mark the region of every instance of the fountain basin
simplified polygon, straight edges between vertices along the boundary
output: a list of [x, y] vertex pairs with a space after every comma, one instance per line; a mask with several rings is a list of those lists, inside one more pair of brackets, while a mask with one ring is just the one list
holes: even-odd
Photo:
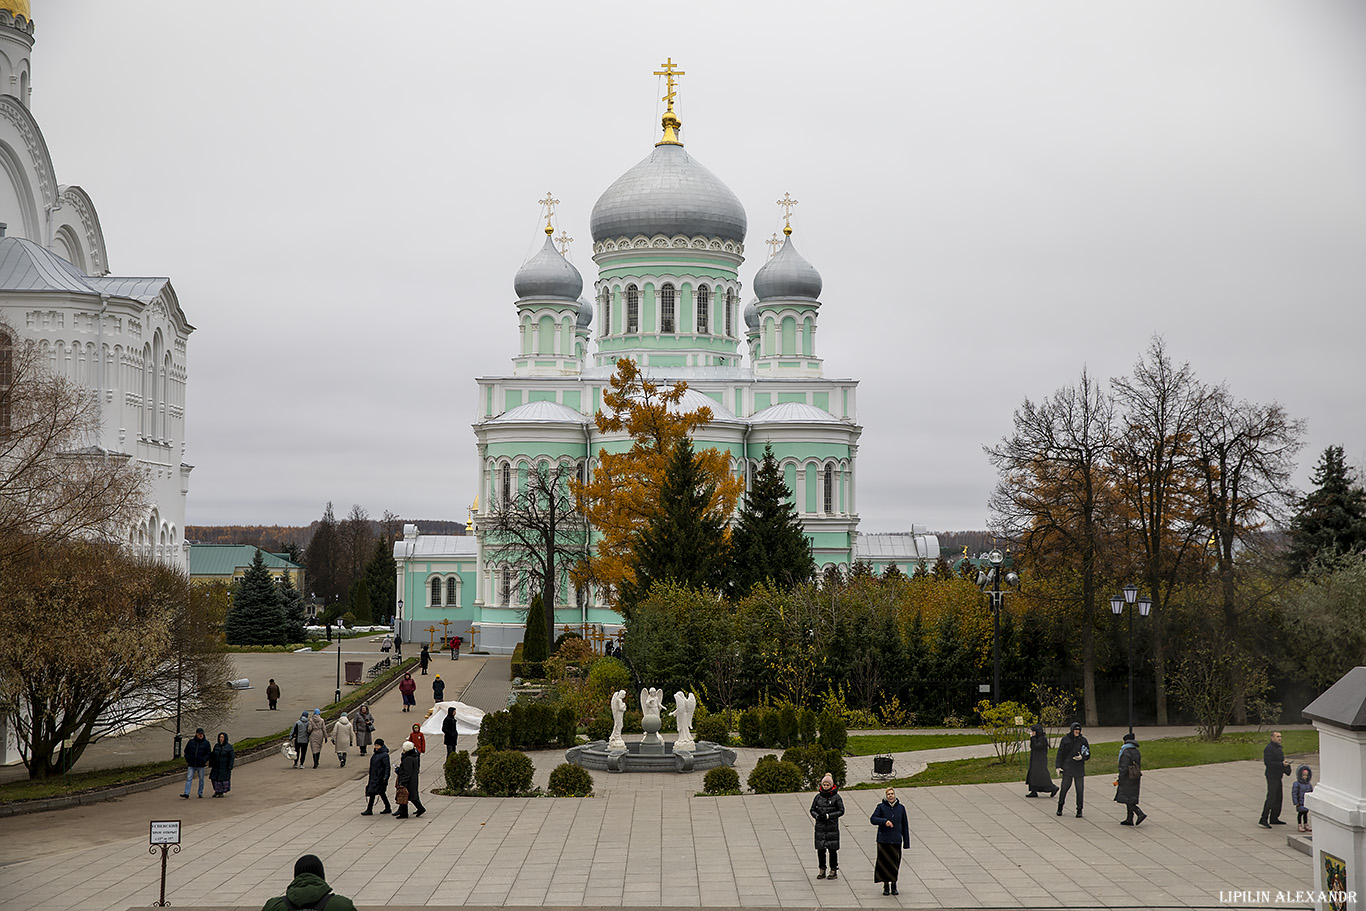
[[609, 749], [607, 741], [599, 740], [571, 748], [565, 754], [567, 762], [589, 770], [619, 772], [671, 772], [682, 773], [707, 770], [725, 765], [733, 766], [736, 759], [735, 751], [708, 741], [698, 741], [692, 750], [674, 750], [674, 742], [663, 742], [663, 754], [642, 753], [642, 744], [638, 742], [627, 742], [624, 750], [618, 747]]

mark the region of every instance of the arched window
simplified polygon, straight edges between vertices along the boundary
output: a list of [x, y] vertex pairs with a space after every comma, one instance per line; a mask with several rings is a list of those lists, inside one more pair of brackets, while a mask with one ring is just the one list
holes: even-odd
[[697, 334], [709, 334], [709, 320], [710, 290], [705, 284], [698, 288], [696, 298], [697, 322]]
[[611, 320], [611, 306], [612, 298], [610, 286], [602, 290], [602, 319], [601, 323], [603, 336], [610, 336], [612, 331]]
[[725, 333], [727, 337], [733, 336], [733, 321], [734, 299], [734, 293], [733, 289], [727, 289], [725, 301]]
[[511, 499], [511, 464], [505, 463], [502, 468], [501, 491], [501, 504], [506, 508]]
[[831, 515], [834, 511], [834, 470], [832, 465], [826, 465], [824, 472], [823, 495], [823, 512]]
[[661, 332], [670, 333], [675, 332], [675, 287], [671, 284], [664, 284], [660, 289], [661, 311]]
[[432, 577], [430, 585], [430, 600], [429, 605], [433, 607], [437, 607], [441, 606], [441, 579]]
[[446, 604], [452, 606], [459, 606], [458, 585], [459, 583], [457, 578], [453, 576], [446, 579]]
[[630, 283], [626, 289], [627, 306], [626, 321], [626, 333], [635, 333], [639, 331], [639, 291], [636, 285]]
[[12, 426], [11, 387], [13, 383], [13, 339], [7, 332], [0, 332], [0, 440], [8, 436]]

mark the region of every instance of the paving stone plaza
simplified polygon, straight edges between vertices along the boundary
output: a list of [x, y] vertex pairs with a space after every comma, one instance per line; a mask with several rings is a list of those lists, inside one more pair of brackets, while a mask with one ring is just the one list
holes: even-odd
[[[1313, 888], [1309, 857], [1287, 845], [1286, 828], [1267, 831], [1255, 825], [1264, 784], [1256, 761], [1146, 772], [1142, 803], [1151, 818], [1139, 829], [1119, 827], [1108, 768], [1089, 777], [1085, 818], [1055, 817], [1053, 801], [1025, 799], [1019, 783], [904, 789], [912, 833], [897, 897], [884, 897], [872, 879], [873, 833], [866, 822], [881, 792], [846, 790], [839, 880], [817, 882], [808, 794], [697, 798], [702, 776], [595, 774], [597, 794], [593, 799], [458, 799], [429, 795], [424, 818], [361, 817], [364, 764], [355, 760], [342, 771], [325, 751], [322, 770], [295, 771], [278, 755], [239, 767], [228, 801], [180, 801], [178, 784], [96, 805], [0, 820], [0, 906], [7, 911], [146, 908], [158, 899], [159, 859], [148, 852], [147, 824], [150, 819], [183, 819], [183, 850], [170, 858], [166, 898], [176, 908], [256, 908], [285, 889], [298, 856], [313, 852], [325, 861], [329, 884], [364, 908], [519, 907], [921, 907], [970, 908], [1307, 907], [1276, 895]], [[505, 659], [433, 663], [465, 701], [491, 710], [501, 707], [508, 687]], [[375, 704], [378, 729], [391, 741], [421, 715], [403, 714], [395, 691]], [[897, 755], [896, 774], [910, 775], [925, 761], [981, 754], [982, 746]], [[850, 783], [871, 779], [871, 756], [849, 759]], [[562, 757], [549, 752], [533, 754], [539, 785]], [[765, 750], [741, 750], [738, 762], [742, 777]], [[440, 784], [430, 747], [423, 790]], [[1271, 901], [1228, 900], [1231, 893], [1269, 892]], [[1094, 742], [1119, 739], [1120, 729], [1093, 729]], [[1187, 733], [1169, 728], [1139, 737]]]

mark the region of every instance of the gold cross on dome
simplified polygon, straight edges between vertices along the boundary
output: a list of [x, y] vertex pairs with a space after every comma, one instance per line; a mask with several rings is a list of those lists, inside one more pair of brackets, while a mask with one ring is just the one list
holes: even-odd
[[551, 222], [554, 211], [554, 207], [559, 204], [559, 200], [553, 197], [552, 193], [547, 192], [545, 198], [538, 200], [538, 204], [545, 207], [546, 211], [545, 215], [547, 224], [546, 229], [547, 234], [553, 234], [553, 229], [551, 226]]
[[562, 230], [560, 235], [553, 240], [559, 245], [562, 256], [567, 255], [567, 251], [574, 238], [568, 236], [566, 231]]
[[664, 64], [659, 64], [664, 69], [652, 73], [657, 76], [666, 76], [667, 92], [663, 98], [667, 103], [668, 111], [672, 112], [674, 100], [676, 96], [675, 85], [675, 77], [687, 74], [683, 71], [677, 69], [669, 56]]
[[783, 244], [783, 240], [775, 232], [770, 239], [765, 240], [764, 243], [770, 246], [770, 257], [774, 256]]
[[777, 205], [784, 209], [785, 227], [785, 234], [791, 234], [790, 223], [790, 219], [792, 212], [792, 208], [798, 204], [797, 200], [791, 198], [789, 193], [785, 193], [783, 198], [777, 201]]

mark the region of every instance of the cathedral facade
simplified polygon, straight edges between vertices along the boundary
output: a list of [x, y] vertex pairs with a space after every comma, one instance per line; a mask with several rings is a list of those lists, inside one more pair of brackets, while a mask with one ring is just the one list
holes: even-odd
[[[536, 465], [566, 466], [582, 476], [592, 473], [599, 451], [624, 452], [632, 441], [622, 434], [601, 434], [593, 422], [619, 358], [630, 358], [660, 387], [686, 380], [683, 411], [708, 406], [714, 418], [693, 435], [696, 449], [715, 448], [728, 455], [732, 470], [749, 484], [768, 445], [780, 464], [818, 565], [846, 568], [858, 558], [857, 458], [860, 433], [856, 379], [828, 375], [817, 346], [823, 280], [793, 243], [791, 224], [753, 280], [753, 297], [745, 304], [738, 270], [745, 261], [747, 212], [733, 192], [686, 150], [679, 138], [670, 73], [669, 109], [662, 120], [663, 136], [647, 156], [609, 186], [593, 207], [590, 225], [596, 274], [590, 286], [556, 246], [549, 215], [557, 201], [546, 196], [546, 238], [540, 250], [520, 268], [514, 279], [517, 348], [508, 374], [477, 378], [479, 407], [473, 427], [480, 485], [469, 536], [423, 536], [411, 525], [396, 546], [404, 638], [426, 641], [444, 618], [458, 631], [474, 626], [476, 647], [506, 653], [520, 640], [529, 597], [540, 589], [530, 569], [503, 555], [481, 528], [491, 504], [513, 497]], [[596, 591], [575, 589], [564, 567], [557, 583], [556, 625], [615, 628], [621, 619]], [[932, 537], [909, 535], [900, 544], [904, 569], [913, 568], [917, 548], [926, 561]]]
[[90, 442], [106, 453], [131, 457], [146, 471], [151, 509], [126, 535], [133, 551], [183, 567], [185, 500], [191, 466], [184, 463], [187, 340], [192, 331], [168, 278], [111, 276], [99, 217], [89, 196], [79, 186], [59, 184], [43, 134], [30, 110], [34, 26], [27, 0], [0, 0], [0, 311], [10, 331], [0, 330], [0, 347], [33, 344], [53, 371], [98, 397], [101, 422], [99, 439]]

